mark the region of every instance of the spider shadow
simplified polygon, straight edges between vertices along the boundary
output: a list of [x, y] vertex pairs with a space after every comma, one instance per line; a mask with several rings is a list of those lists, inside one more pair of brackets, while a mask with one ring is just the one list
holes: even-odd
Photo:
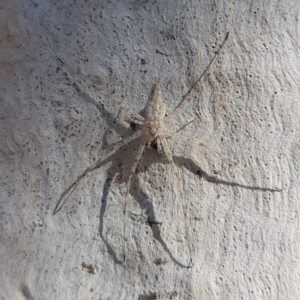
[[[83, 100], [88, 103], [94, 106], [105, 120], [109, 127], [113, 127], [116, 132], [121, 136], [125, 135], [125, 131], [127, 136], [128, 134], [128, 128], [119, 124], [115, 121], [116, 117], [106, 109], [94, 100], [90, 95], [83, 91], [81, 87], [75, 82], [73, 82], [73, 86], [76, 91]], [[54, 215], [59, 212], [61, 208], [61, 204], [66, 195], [69, 193], [75, 183], [82, 179], [82, 176], [80, 175], [73, 184], [66, 189], [61, 195], [57, 203], [53, 212], [53, 216]], [[109, 130], [106, 130], [102, 138], [102, 145], [108, 145], [107, 138], [109, 134]], [[103, 162], [96, 167], [91, 171], [93, 171], [106, 163], [103, 163]], [[105, 146], [101, 149], [105, 148]], [[107, 161], [109, 160], [104, 160]]]
[[[176, 264], [181, 267], [185, 268], [189, 268], [190, 266], [184, 264], [174, 257], [174, 256], [164, 240], [161, 235], [160, 226], [162, 223], [157, 220], [153, 202], [149, 200], [149, 196], [142, 190], [138, 176], [136, 173], [133, 177], [132, 183], [130, 187], [130, 195], [132, 196], [139, 206], [141, 211], [145, 212], [146, 218], [147, 218], [146, 223], [150, 228], [152, 232], [152, 236], [160, 243], [163, 248], [168, 254], [171, 260]], [[104, 226], [105, 214], [108, 204], [107, 205], [109, 193], [112, 183], [112, 178], [115, 178], [117, 172], [115, 171], [118, 167], [119, 163], [115, 162], [113, 157], [118, 155], [116, 154], [109, 158], [113, 163], [107, 171], [108, 179], [104, 182], [103, 193], [101, 199], [100, 215], [99, 228], [99, 234], [102, 240], [106, 246], [108, 252], [111, 256], [115, 263], [122, 264], [124, 260], [119, 259], [117, 254], [112, 245], [108, 241], [104, 234]], [[129, 169], [133, 162], [129, 160], [125, 162], [126, 166], [124, 165], [127, 171], [124, 171], [123, 178], [117, 183], [126, 183], [127, 179], [129, 175]], [[156, 155], [157, 157], [157, 151], [150, 160], [148, 156], [150, 154], [147, 153], [147, 167], [152, 166], [150, 165], [159, 161], [153, 157]], [[158, 259], [157, 262], [159, 264], [164, 264], [166, 261]], [[104, 161], [103, 164], [107, 163], [109, 161]], [[143, 163], [143, 157], [140, 162]], [[150, 150], [146, 149], [145, 151], [148, 152]], [[119, 218], [122, 219], [123, 215]]]
[[[118, 119], [119, 115], [115, 116], [108, 110], [91, 97], [91, 96], [84, 91], [82, 89], [75, 81], [73, 84], [74, 88], [79, 95], [85, 102], [90, 104], [94, 106], [99, 112], [101, 116], [105, 121], [109, 128], [113, 128], [115, 132], [121, 136], [128, 134], [128, 128], [122, 125], [118, 122], [116, 122], [116, 119]], [[103, 140], [102, 146], [103, 145], [107, 145], [107, 137], [109, 133], [108, 129], [103, 136], [102, 140]]]
[[[147, 219], [147, 223], [150, 227], [154, 237], [162, 246], [169, 255], [173, 262], [182, 267], [188, 267], [177, 260], [172, 254], [162, 237], [160, 232], [159, 225], [160, 224], [156, 219], [153, 203], [149, 200], [143, 200], [148, 198], [146, 194], [141, 190], [138, 179], [138, 176], [134, 176], [132, 180], [137, 182], [137, 187], [136, 192], [130, 185], [130, 193], [139, 205], [142, 211], [146, 211]], [[112, 183], [111, 180], [116, 177], [118, 166], [116, 158], [123, 147], [121, 147], [118, 151], [103, 161], [90, 172], [92, 172], [109, 162], [113, 162], [107, 171], [108, 175], [112, 174], [114, 176], [108, 176], [104, 184], [101, 200], [100, 214], [99, 233], [101, 238], [105, 244], [109, 253], [113, 258], [116, 263], [123, 263], [125, 260], [120, 260], [112, 246], [105, 237], [103, 232], [104, 228], [104, 219], [110, 187]], [[98, 103], [75, 82], [73, 82], [73, 87], [79, 95], [85, 102], [94, 106], [99, 112], [109, 127], [115, 129], [113, 130], [121, 136], [128, 136], [128, 129], [117, 121], [120, 115], [115, 116], [103, 105]], [[54, 215], [61, 209], [60, 205], [65, 196], [72, 189], [73, 185], [71, 185], [61, 196], [54, 210]], [[152, 99], [155, 90], [155, 86], [153, 86], [144, 109], [140, 112], [141, 116], [145, 116], [147, 107]], [[108, 129], [102, 137], [102, 145], [107, 145], [107, 138], [109, 134]], [[135, 124], [130, 124], [131, 129], [135, 130]], [[130, 165], [125, 168], [129, 170], [134, 161], [132, 161]], [[80, 175], [75, 182], [75, 183], [82, 179]], [[130, 147], [134, 141], [126, 146]], [[124, 178], [128, 178], [128, 171]], [[158, 161], [155, 158], [152, 163]], [[79, 75], [81, 79], [85, 80]], [[126, 183], [126, 180], [122, 181]], [[59, 59], [63, 63], [64, 62]]]
[[266, 192], [278, 192], [282, 189], [264, 187], [260, 186], [256, 186], [243, 184], [236, 182], [217, 178], [216, 176], [210, 175], [206, 172], [197, 164], [191, 159], [180, 156], [173, 156], [174, 161], [176, 165], [180, 168], [184, 167], [186, 169], [190, 172], [199, 177], [202, 178], [208, 182], [213, 183], [219, 185], [224, 185], [234, 187], [238, 187], [250, 190], [254, 190]]
[[[161, 235], [160, 226], [163, 223], [157, 221], [153, 203], [142, 189], [137, 175], [134, 175], [130, 190], [130, 194], [138, 204], [141, 210], [144, 211], [147, 217], [147, 223], [151, 229], [153, 237], [157, 240], [168, 254], [171, 260], [180, 267], [186, 268], [190, 267], [177, 260], [174, 256]], [[124, 260], [119, 259], [112, 245], [108, 241], [104, 234], [104, 223], [107, 206], [109, 191], [113, 182], [111, 180], [115, 177], [117, 172], [115, 171], [119, 166], [119, 160], [115, 160], [115, 157], [119, 156], [117, 153], [113, 155], [105, 161], [104, 161], [96, 168], [98, 168], [110, 161], [114, 162], [107, 171], [108, 178], [105, 182], [101, 199], [99, 230], [99, 235], [106, 246], [108, 252], [112, 257], [115, 263], [122, 264]], [[278, 190], [264, 187], [247, 185], [236, 182], [219, 179], [214, 176], [210, 175], [191, 159], [180, 156], [173, 156], [175, 164], [180, 168], [184, 167], [185, 169], [211, 183], [243, 188], [250, 190], [256, 190], [266, 192], [266, 191], [273, 192], [278, 192]], [[130, 167], [133, 162], [129, 160], [124, 164], [128, 165], [124, 167], [128, 170], [124, 172], [123, 179], [118, 183], [126, 183], [128, 176]], [[161, 162], [162, 158], [158, 159], [152, 158], [147, 161], [147, 167], [150, 167], [154, 163]], [[143, 164], [144, 157], [140, 162]], [[147, 148], [145, 151], [150, 152]], [[157, 152], [155, 154], [157, 157]]]
[[[116, 263], [120, 264], [124, 262], [124, 260], [119, 259], [116, 252], [103, 233], [104, 229], [104, 222], [110, 188], [112, 183], [111, 178], [116, 178], [119, 161], [116, 157], [121, 157], [118, 153], [125, 148], [133, 152], [135, 151], [129, 147], [138, 141], [133, 141], [126, 146], [121, 148], [93, 169], [94, 171], [109, 162], [113, 162], [107, 171], [107, 178], [104, 184], [100, 210], [99, 235], [106, 246], [108, 252], [113, 258]], [[175, 258], [162, 237], [160, 232], [159, 223], [156, 219], [153, 203], [148, 198], [146, 194], [142, 190], [139, 183], [138, 176], [134, 176], [132, 181], [136, 183], [137, 188], [133, 189], [130, 185], [130, 193], [137, 202], [141, 209], [141, 211], [145, 211], [147, 216], [147, 223], [150, 227], [154, 238], [159, 242], [170, 257], [173, 262], [181, 267], [189, 267], [183, 264]], [[218, 184], [222, 184], [230, 186], [236, 186], [252, 190], [271, 191], [275, 191], [277, 190], [266, 188], [253, 186], [249, 186], [233, 182], [220, 179], [210, 175], [204, 171], [190, 159], [179, 156], [174, 156], [174, 160], [177, 166], [181, 167], [183, 166], [191, 172], [197, 175], [201, 175], [206, 181]], [[122, 136], [128, 133], [128, 128], [116, 122], [116, 117], [114, 116], [107, 110], [103, 106], [98, 104], [95, 100], [86, 93], [74, 82], [73, 86], [83, 99], [97, 108], [101, 114], [105, 119], [106, 123]], [[125, 183], [128, 177], [130, 168], [134, 161], [127, 160], [125, 163], [126, 166], [123, 178], [121, 182]], [[73, 186], [71, 186], [63, 193], [57, 206], [58, 207], [60, 202]], [[108, 133], [107, 131], [103, 136], [103, 144], [105, 144]], [[156, 158], [154, 158], [148, 165], [160, 161]], [[153, 93], [153, 89], [149, 97], [151, 100]], [[130, 152], [128, 155], [122, 157], [131, 157]]]

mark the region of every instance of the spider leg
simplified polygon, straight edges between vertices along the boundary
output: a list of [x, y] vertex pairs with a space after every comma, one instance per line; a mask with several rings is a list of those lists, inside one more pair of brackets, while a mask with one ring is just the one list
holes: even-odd
[[[77, 73], [75, 71], [59, 58], [57, 58], [70, 72], [74, 77], [76, 77], [84, 82], [90, 81], [90, 83], [93, 87], [96, 90], [100, 92], [100, 97], [99, 95], [101, 105], [105, 107], [109, 107], [114, 106], [117, 110], [119, 109], [121, 113], [125, 114], [128, 118], [129, 121], [134, 120], [142, 122], [144, 121], [144, 118], [140, 115], [121, 102], [115, 99], [109, 95], [104, 93], [101, 89], [92, 83], [91, 81]], [[102, 97], [106, 99], [109, 99], [109, 101], [102, 100]]]
[[186, 237], [188, 246], [189, 254], [189, 267], [193, 267], [192, 254], [191, 245], [186, 218], [187, 214], [186, 213], [186, 209], [183, 196], [183, 189], [178, 170], [174, 162], [171, 151], [168, 145], [167, 141], [165, 137], [161, 137], [160, 140], [162, 144], [164, 151], [171, 166], [173, 173], [175, 176], [178, 184], [178, 188], [180, 195], [180, 197], [182, 208], [184, 218], [185, 232]]
[[126, 186], [126, 190], [124, 202], [123, 207], [123, 247], [122, 245], [123, 251], [123, 259], [125, 262], [125, 248], [126, 244], [125, 240], [126, 236], [126, 216], [129, 193], [131, 182], [132, 176], [134, 173], [138, 164], [143, 153], [145, 148], [146, 142], [143, 138], [142, 141], [137, 151], [135, 160], [132, 166], [131, 167], [129, 176], [127, 180]]
[[158, 138], [156, 142], [157, 144], [157, 149], [158, 153], [162, 153], [163, 152], [163, 148], [161, 140]]
[[185, 127], [192, 123], [196, 120], [196, 116], [195, 118], [191, 119], [188, 121], [178, 129], [174, 132], [177, 133], [184, 129]]
[[229, 35], [229, 32], [227, 32], [226, 36], [220, 47], [210, 62], [208, 66], [201, 76], [194, 84], [190, 90], [185, 96], [183, 101], [179, 104], [167, 118], [169, 120], [173, 118], [175, 113], [177, 113], [181, 111], [187, 103], [191, 101], [195, 94], [198, 92], [199, 88], [202, 84], [208, 77], [210, 75], [209, 71], [214, 65], [217, 60], [217, 59], [227, 40]]
[[110, 156], [117, 150], [121, 147], [125, 145], [139, 137], [141, 135], [141, 131], [138, 131], [130, 136], [121, 140], [104, 151], [103, 153], [98, 160], [84, 171], [71, 186], [67, 191], [61, 198], [57, 204], [54, 210], [53, 215], [54, 215], [59, 212], [69, 198], [77, 187], [83, 178], [87, 175], [94, 169], [103, 161]]

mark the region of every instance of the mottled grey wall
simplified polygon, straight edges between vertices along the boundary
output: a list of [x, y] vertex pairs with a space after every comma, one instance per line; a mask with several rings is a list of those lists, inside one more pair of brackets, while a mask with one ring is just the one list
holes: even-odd
[[[0, 139], [1, 187], [0, 211], [1, 299], [250, 299], [299, 299], [300, 292], [299, 221], [299, 133], [300, 106], [299, 19], [300, 5], [298, 0], [270, 1], [27, 1], [14, 0], [0, 3], [0, 102]], [[187, 243], [184, 237], [184, 222], [176, 180], [165, 157], [152, 149], [145, 152], [131, 186], [127, 223], [126, 261], [120, 265], [122, 250], [122, 213], [126, 180], [139, 142], [131, 143], [117, 152], [83, 181], [59, 213], [53, 216], [53, 211], [61, 196], [81, 173], [99, 157], [105, 146], [131, 134], [134, 129], [126, 122], [113, 98], [142, 113], [152, 94], [154, 85], [159, 80], [169, 114], [203, 72], [228, 31], [230, 35], [228, 41], [208, 79], [181, 118], [188, 121], [188, 116], [197, 112], [198, 118], [169, 140], [183, 185], [189, 229], [195, 265], [188, 269], [181, 266], [188, 261]], [[205, 143], [211, 150], [199, 146], [199, 142]], [[99, 106], [100, 96], [107, 106]], [[237, 167], [224, 156], [238, 162]], [[269, 191], [277, 187], [281, 192]], [[62, 65], [60, 59], [70, 68]]]

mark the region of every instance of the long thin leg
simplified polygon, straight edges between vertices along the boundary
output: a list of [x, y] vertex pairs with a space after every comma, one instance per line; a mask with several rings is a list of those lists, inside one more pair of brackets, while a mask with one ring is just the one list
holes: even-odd
[[187, 216], [186, 212], [186, 208], [184, 203], [183, 190], [182, 185], [177, 167], [176, 166], [173, 159], [172, 154], [168, 145], [167, 141], [165, 137], [160, 138], [165, 153], [171, 166], [173, 173], [177, 179], [179, 194], [180, 192], [180, 196], [182, 208], [184, 218], [185, 232], [186, 237], [188, 246], [190, 261], [190, 266], [192, 266], [193, 265], [192, 256], [191, 244], [188, 229], [186, 217]]
[[198, 89], [201, 85], [207, 78], [210, 74], [209, 71], [213, 66], [217, 60], [217, 59], [227, 40], [229, 35], [229, 32], [227, 32], [226, 36], [220, 47], [213, 58], [210, 62], [208, 66], [199, 79], [195, 82], [193, 86], [186, 96], [186, 98], [181, 102], [179, 106], [175, 108], [173, 112], [167, 117], [167, 119], [171, 119], [173, 118], [175, 113], [177, 113], [184, 108], [184, 107], [187, 103], [191, 101], [194, 96], [197, 91], [198, 93]]
[[96, 162], [85, 170], [77, 179], [72, 185], [67, 192], [60, 200], [57, 204], [54, 211], [54, 215], [61, 210], [61, 209], [66, 202], [70, 197], [79, 184], [83, 178], [87, 175], [103, 161], [110, 156], [117, 150], [121, 147], [136, 139], [141, 135], [141, 131], [139, 131], [135, 133], [128, 137], [123, 139], [106, 150], [104, 152]]
[[195, 118], [191, 119], [188, 121], [177, 130], [176, 131], [175, 133], [177, 133], [184, 129], [185, 127], [192, 123], [196, 120], [196, 116]]
[[[100, 88], [92, 84], [92, 81], [91, 83], [95, 90], [99, 91], [100, 93], [99, 100], [100, 102], [104, 107], [113, 106], [117, 109], [115, 110], [121, 110], [121, 112], [127, 116], [128, 116], [128, 121], [132, 121], [136, 120], [138, 122], [144, 122], [144, 118], [137, 113], [121, 102], [115, 99], [109, 95], [104, 93]], [[87, 81], [87, 79], [72, 70], [72, 68], [70, 67], [59, 58], [57, 58], [71, 73], [73, 76], [78, 78], [85, 82]], [[102, 100], [102, 97], [109, 99], [109, 102], [105, 101]]]
[[138, 152], [136, 153], [136, 157], [134, 162], [132, 166], [131, 167], [130, 172], [126, 185], [126, 190], [123, 208], [123, 258], [125, 262], [125, 250], [126, 226], [126, 216], [127, 208], [129, 193], [131, 182], [132, 176], [134, 173], [142, 155], [144, 151], [145, 147], [145, 143], [144, 139], [143, 139], [138, 149]]

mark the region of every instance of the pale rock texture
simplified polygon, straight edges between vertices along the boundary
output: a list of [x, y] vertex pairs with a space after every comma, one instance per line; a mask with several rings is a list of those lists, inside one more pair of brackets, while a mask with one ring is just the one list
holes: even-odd
[[[300, 27], [299, 22], [300, 4], [298, 0], [272, 1], [197, 1], [81, 1], [14, 0], [0, 2], [0, 90], [1, 108], [0, 143], [1, 183], [0, 215], [1, 233], [0, 250], [1, 260], [0, 299], [140, 299], [300, 299], [299, 171], [300, 91]], [[184, 223], [176, 181], [164, 156], [151, 149], [146, 152], [133, 179], [128, 210], [125, 263], [121, 263], [123, 206], [126, 177], [134, 159], [138, 141], [119, 150], [83, 181], [59, 213], [52, 215], [61, 196], [83, 171], [97, 159], [106, 146], [130, 135], [135, 129], [118, 110], [111, 98], [116, 99], [143, 114], [156, 82], [160, 81], [168, 114], [174, 109], [205, 69], [229, 30], [230, 37], [209, 77], [181, 119], [188, 121], [188, 116], [196, 112], [198, 117], [169, 140], [183, 184], [188, 224], [194, 256], [194, 267], [183, 268], [188, 259], [187, 243], [184, 237]], [[100, 97], [109, 105], [98, 105]], [[237, 167], [224, 156], [238, 162]], [[198, 145], [202, 142], [211, 150]], [[280, 192], [269, 189], [282, 188]]]

